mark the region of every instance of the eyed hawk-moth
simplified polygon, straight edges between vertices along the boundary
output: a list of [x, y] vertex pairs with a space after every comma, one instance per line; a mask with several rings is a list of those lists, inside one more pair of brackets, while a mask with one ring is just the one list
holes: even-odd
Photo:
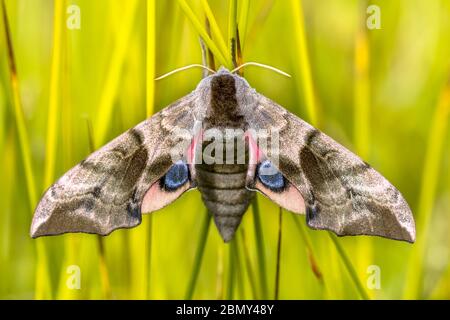
[[[327, 229], [340, 236], [353, 235], [373, 235], [411, 242], [415, 242], [415, 224], [410, 208], [398, 190], [379, 173], [353, 153], [284, 108], [255, 91], [243, 77], [222, 68], [218, 72], [203, 79], [194, 91], [118, 137], [88, 157], [70, 170], [46, 191], [36, 209], [31, 228], [32, 237], [78, 232], [106, 235], [119, 228], [131, 228], [140, 224], [142, 214], [155, 211], [169, 204], [190, 189], [197, 188], [224, 241], [231, 240], [257, 190], [282, 207], [294, 213], [305, 214], [308, 226], [314, 229]], [[242, 133], [231, 137], [235, 144], [214, 150], [209, 154], [224, 161], [198, 161], [198, 154], [211, 149], [207, 136], [208, 132], [223, 133], [231, 129]], [[276, 149], [260, 142], [262, 137], [273, 144], [277, 142]], [[243, 152], [238, 156], [236, 145], [240, 145]]]

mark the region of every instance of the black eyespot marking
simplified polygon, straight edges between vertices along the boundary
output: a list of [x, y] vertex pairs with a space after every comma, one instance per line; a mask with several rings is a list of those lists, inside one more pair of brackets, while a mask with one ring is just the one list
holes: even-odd
[[189, 170], [187, 164], [180, 160], [171, 167], [164, 177], [162, 177], [160, 181], [161, 187], [163, 189], [170, 192], [175, 191], [184, 185], [189, 179]]
[[282, 173], [275, 168], [275, 167], [268, 159], [258, 165], [257, 170], [257, 175], [262, 184], [268, 188], [272, 191], [277, 192], [281, 192], [285, 190], [286, 186], [286, 180]]

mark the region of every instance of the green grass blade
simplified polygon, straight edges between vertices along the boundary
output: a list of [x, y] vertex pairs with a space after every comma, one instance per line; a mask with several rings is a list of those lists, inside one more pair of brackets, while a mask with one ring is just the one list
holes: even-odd
[[228, 31], [228, 49], [230, 60], [231, 65], [235, 68], [237, 67], [236, 56], [236, 49], [237, 45], [236, 41], [237, 21], [237, 0], [229, 0], [229, 4]]
[[244, 283], [244, 270], [241, 261], [241, 255], [238, 241], [236, 239], [236, 244], [234, 253], [235, 255], [234, 260], [235, 258], [236, 272], [236, 296], [235, 294], [236, 299], [244, 299], [245, 295], [244, 288], [245, 284]]
[[[2, 0], [1, 6], [2, 10], [2, 17], [7, 47], [7, 55], [9, 66], [11, 87], [12, 91], [14, 115], [19, 138], [19, 142], [22, 155], [22, 160], [24, 168], [30, 209], [33, 210], [37, 203], [37, 196], [36, 185], [32, 163], [31, 151], [20, 95], [19, 83], [18, 78], [13, 47], [7, 14], [5, 2]], [[35, 299], [51, 299], [51, 284], [48, 269], [47, 254], [45, 246], [41, 238], [36, 240], [37, 258], [36, 276]]]
[[266, 274], [267, 276], [266, 263], [265, 250], [264, 239], [262, 229], [260, 212], [257, 197], [255, 196], [252, 201], [252, 205], [254, 228], [255, 238], [259, 271], [258, 269], [259, 280], [261, 287], [262, 299], [268, 299], [268, 288]]
[[11, 260], [11, 256], [15, 249], [15, 244], [13, 238], [12, 221], [16, 212], [17, 205], [15, 204], [17, 185], [16, 177], [17, 175], [17, 153], [15, 148], [16, 144], [14, 137], [10, 129], [6, 135], [3, 147], [0, 151], [0, 162], [3, 168], [8, 168], [3, 175], [3, 183], [8, 186], [0, 195], [0, 200], [3, 206], [3, 213], [0, 217], [0, 263], [2, 267], [2, 271], [0, 274], [0, 283], [2, 283], [2, 287], [0, 287], [0, 295], [8, 295], [8, 290], [12, 285], [13, 280], [10, 276], [13, 269], [9, 263]]
[[338, 253], [354, 284], [356, 289], [360, 295], [362, 299], [367, 300], [371, 299], [370, 298], [365, 289], [357, 274], [355, 269], [350, 260], [344, 249], [339, 242], [337, 238], [337, 236], [330, 232], [328, 232], [329, 235], [336, 248]]
[[257, 288], [254, 270], [251, 262], [249, 249], [246, 241], [245, 232], [243, 226], [240, 226], [240, 236], [238, 236], [238, 239], [240, 239], [241, 245], [244, 251], [243, 253], [244, 255], [244, 261], [247, 273], [248, 278], [250, 285], [253, 297], [251, 298], [256, 299], [260, 299], [259, 294]]
[[[147, 82], [146, 91], [146, 109], [147, 117], [152, 116], [154, 112], [155, 90], [156, 64], [156, 0], [147, 0], [147, 55], [146, 60], [147, 64], [146, 75]], [[146, 229], [144, 243], [146, 243], [147, 247], [145, 254], [145, 258], [148, 264], [147, 271], [147, 298], [150, 298], [150, 294], [151, 288], [150, 284], [151, 274], [152, 247], [153, 225], [153, 215], [149, 215], [144, 223], [143, 228]]]
[[231, 70], [232, 66], [227, 60], [211, 38], [209, 36], [207, 30], [203, 26], [203, 25], [196, 16], [185, 0], [178, 0], [179, 5], [186, 16], [212, 52], [222, 65], [227, 67]]
[[355, 61], [354, 98], [354, 138], [356, 150], [359, 156], [367, 160], [369, 155], [369, 150], [370, 142], [369, 138], [370, 122], [370, 90], [369, 67], [369, 44], [365, 30], [360, 30], [357, 35], [357, 38], [355, 42]]
[[[364, 160], [369, 161], [369, 155], [371, 142], [370, 139], [371, 95], [370, 68], [370, 46], [365, 18], [364, 14], [367, 6], [366, 2], [362, 1], [360, 7], [360, 20], [357, 31], [354, 46], [354, 109], [354, 125], [353, 132], [355, 148], [356, 153]], [[373, 251], [372, 238], [368, 237], [361, 237], [356, 240], [355, 264], [358, 270], [364, 272], [368, 266], [372, 264], [373, 256]]]
[[154, 110], [155, 86], [155, 81], [154, 81], [156, 73], [155, 69], [156, 55], [156, 5], [155, 0], [147, 0], [147, 46], [146, 55], [147, 53], [146, 62], [146, 76], [147, 80], [146, 85], [146, 112], [148, 118], [153, 114]]
[[[149, 298], [151, 293], [150, 281], [151, 277], [151, 264], [152, 248], [153, 226], [153, 215], [143, 215], [140, 227], [133, 230], [129, 234], [129, 241], [128, 246], [130, 267], [133, 271], [129, 278], [131, 290], [129, 297], [142, 300]], [[155, 86], [155, 80], [156, 36], [155, 24], [156, 14], [156, 4], [155, 0], [147, 0], [145, 4], [146, 16], [146, 42], [145, 49], [146, 53], [145, 57], [146, 61], [145, 78], [146, 84], [145, 91], [146, 100], [145, 113], [148, 118], [154, 113]], [[133, 14], [138, 18], [139, 14]]]
[[97, 236], [97, 242], [99, 257], [99, 270], [101, 279], [101, 283], [103, 298], [106, 299], [111, 299], [112, 297], [112, 292], [111, 288], [109, 272], [106, 260], [106, 254], [105, 249], [104, 238], [101, 236]]
[[203, 257], [207, 239], [211, 220], [211, 215], [206, 212], [201, 230], [200, 231], [200, 236], [195, 257], [194, 262], [193, 270], [191, 274], [191, 278], [186, 292], [185, 299], [187, 300], [191, 300], [193, 296], [197, 282]]
[[[103, 236], [97, 236], [97, 242], [99, 258], [99, 270], [101, 279], [102, 291], [104, 299], [112, 299], [112, 292], [111, 288], [109, 272], [106, 260], [106, 256], [104, 240]], [[90, 152], [95, 152], [95, 142], [93, 130], [92, 123], [88, 117], [87, 120], [87, 126], [89, 146]]]
[[442, 274], [439, 280], [437, 281], [435, 286], [433, 290], [432, 290], [429, 298], [432, 299], [438, 299], [441, 297], [446, 297], [448, 301], [449, 298], [450, 300], [450, 264], [449, 264]]
[[315, 97], [311, 68], [308, 50], [303, 12], [302, 1], [298, 0], [290, 0], [292, 13], [293, 15], [294, 27], [295, 47], [296, 57], [295, 61], [300, 61], [296, 65], [296, 73], [301, 75], [302, 89], [301, 91], [304, 101], [311, 124], [317, 126], [319, 121]]
[[4, 0], [2, 0], [2, 16], [6, 38], [8, 54], [8, 61], [10, 70], [10, 80], [12, 92], [14, 113], [17, 127], [22, 155], [22, 159], [25, 172], [30, 208], [33, 209], [37, 202], [37, 194], [35, 181], [31, 161], [32, 158], [30, 145], [26, 127], [26, 124], [20, 97], [20, 93], [19, 84], [12, 41], [9, 26], [5, 3]]
[[324, 285], [324, 280], [322, 272], [317, 261], [317, 260], [313, 247], [312, 242], [304, 227], [302, 222], [300, 220], [299, 222], [299, 217], [295, 215], [292, 215], [295, 224], [305, 244], [311, 269], [315, 276], [319, 281], [320, 283]]
[[275, 3], [275, 0], [262, 1], [255, 18], [250, 28], [248, 28], [246, 39], [245, 41], [247, 46], [252, 46], [255, 41], [260, 33], [261, 28], [266, 22], [272, 10]]
[[[61, 113], [61, 122], [62, 126], [58, 127], [61, 132], [61, 148], [63, 167], [65, 169], [71, 168], [77, 159], [75, 159], [74, 154], [75, 147], [74, 140], [74, 129], [73, 122], [75, 109], [72, 100], [73, 97], [71, 92], [73, 76], [72, 67], [73, 59], [72, 52], [69, 48], [70, 40], [69, 42], [68, 32], [63, 32], [63, 36], [61, 41], [64, 51], [62, 55], [61, 90], [60, 105], [59, 109]], [[67, 266], [80, 261], [79, 239], [74, 235], [68, 235], [64, 237], [64, 258], [60, 273], [58, 288], [56, 294], [56, 299], [74, 299], [81, 298], [80, 290], [69, 290], [66, 284], [67, 278]], [[67, 0], [64, 0], [64, 9], [67, 5]]]
[[96, 148], [100, 146], [104, 143], [111, 121], [115, 98], [118, 92], [119, 84], [121, 77], [122, 69], [129, 46], [129, 41], [132, 31], [137, 10], [138, 5], [138, 0], [131, 0], [126, 2], [125, 8], [123, 14], [123, 19], [121, 22], [121, 27], [117, 35], [116, 42], [112, 51], [112, 54], [105, 83], [103, 88], [95, 123], [95, 130]]
[[209, 5], [208, 0], [201, 0], [201, 3], [205, 12], [207, 18], [210, 24], [212, 35], [217, 43], [220, 50], [223, 55], [226, 56], [228, 51], [227, 46], [219, 27], [216, 19]]
[[44, 189], [48, 188], [54, 181], [56, 157], [58, 125], [59, 116], [61, 112], [59, 107], [60, 101], [61, 86], [62, 86], [61, 78], [62, 62], [63, 46], [62, 41], [64, 26], [64, 1], [55, 1], [54, 9], [53, 28], [53, 47], [51, 67], [50, 82], [49, 104], [47, 126], [46, 149], [44, 185]]
[[283, 208], [279, 207], [279, 217], [278, 232], [277, 249], [276, 268], [275, 281], [275, 285], [274, 300], [278, 300], [279, 298], [280, 277], [281, 257], [282, 237], [282, 217], [283, 217], [282, 213], [282, 209]]
[[[297, 73], [301, 75], [302, 91], [304, 100], [311, 124], [317, 127], [319, 126], [319, 116], [316, 101], [312, 77], [311, 67], [308, 50], [306, 35], [302, 1], [294, 0], [290, 0], [293, 15], [295, 36], [296, 38], [296, 52], [298, 57], [299, 63], [296, 63]], [[358, 291], [363, 299], [369, 299], [369, 297], [361, 283], [355, 270], [351, 262], [335, 235], [330, 232], [328, 233], [335, 245], [338, 252]]]
[[240, 40], [240, 44], [242, 51], [244, 50], [247, 32], [248, 23], [248, 19], [250, 6], [250, 0], [242, 0], [240, 3], [241, 8], [240, 9], [239, 20], [238, 24], [239, 28]]
[[429, 234], [429, 227], [433, 210], [439, 178], [441, 178], [439, 174], [444, 151], [443, 147], [447, 132], [450, 109], [450, 79], [442, 91], [434, 114], [428, 139], [427, 148], [424, 165], [422, 173], [422, 180], [416, 221], [417, 240], [410, 258], [409, 267], [407, 275], [407, 284], [405, 288], [404, 295], [404, 299], [417, 299], [421, 298], [422, 292], [422, 284], [424, 269], [423, 263]]
[[224, 255], [224, 247], [225, 246], [220, 243], [218, 246], [217, 251], [217, 262], [216, 283], [216, 295], [215, 299], [220, 300], [224, 299], [225, 295], [224, 276], [225, 278], [224, 267], [225, 262]]
[[235, 261], [236, 255], [236, 239], [232, 239], [231, 242], [228, 247], [229, 247], [229, 262], [228, 281], [226, 299], [229, 300], [233, 299], [234, 289], [235, 289], [236, 277], [236, 259]]

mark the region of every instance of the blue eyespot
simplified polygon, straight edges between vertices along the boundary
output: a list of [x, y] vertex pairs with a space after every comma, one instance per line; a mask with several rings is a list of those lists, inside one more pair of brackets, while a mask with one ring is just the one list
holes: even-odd
[[266, 160], [260, 164], [257, 169], [257, 175], [262, 184], [271, 190], [275, 192], [282, 192], [286, 185], [286, 182], [284, 177], [281, 172], [277, 170], [270, 161]]
[[189, 170], [187, 164], [180, 160], [174, 164], [168, 171], [165, 176], [161, 180], [162, 188], [168, 191], [175, 191], [184, 185], [189, 179]]

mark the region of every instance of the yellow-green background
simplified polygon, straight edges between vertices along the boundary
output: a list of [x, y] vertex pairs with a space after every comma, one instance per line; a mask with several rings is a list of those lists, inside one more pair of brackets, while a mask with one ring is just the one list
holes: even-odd
[[[89, 137], [86, 122], [91, 121], [97, 147], [194, 89], [201, 77], [201, 70], [189, 70], [155, 83], [154, 77], [188, 64], [201, 62], [198, 32], [180, 6], [184, 1], [55, 0], [5, 0], [18, 74], [17, 83], [11, 78], [3, 18], [0, 28], [0, 298], [132, 298], [169, 299], [184, 298], [191, 277], [205, 213], [198, 191], [190, 192], [167, 208], [152, 214], [152, 226], [147, 215], [139, 228], [116, 231], [104, 240], [104, 261], [99, 254], [97, 237], [90, 235], [70, 235], [34, 240], [28, 236], [34, 206], [45, 188], [59, 176], [89, 154]], [[399, 188], [412, 208], [417, 224], [417, 241], [414, 245], [380, 238], [352, 237], [337, 240], [346, 252], [363, 288], [371, 298], [450, 298], [450, 208], [449, 135], [448, 124], [450, 103], [450, 0], [351, 1], [239, 0], [237, 11], [237, 24], [247, 26], [241, 33], [244, 61], [255, 61], [275, 66], [291, 74], [291, 79], [260, 68], [248, 67], [244, 75], [257, 90], [316, 126], [361, 156]], [[258, 195], [266, 269], [263, 275], [255, 237], [252, 209], [246, 213], [231, 252], [234, 259], [230, 262], [230, 246], [223, 244], [214, 225], [210, 227], [202, 263], [193, 298], [274, 298], [278, 225], [278, 207]], [[308, 249], [292, 213], [283, 212], [279, 297], [291, 299], [357, 299], [361, 297], [353, 279], [327, 232], [306, 230], [312, 246]], [[227, 45], [230, 1], [209, 0], [209, 4]], [[381, 30], [365, 29], [366, 9], [372, 3], [381, 8]], [[72, 3], [81, 7], [81, 30], [68, 30], [66, 8]], [[66, 285], [69, 265], [79, 265], [81, 272], [81, 290], [70, 290]], [[378, 265], [381, 272], [381, 289], [372, 290], [366, 286], [369, 265]], [[204, 27], [204, 0], [188, 1], [189, 5]], [[321, 280], [313, 273], [309, 255], [320, 270]], [[260, 279], [267, 281], [268, 291], [264, 294]], [[298, 221], [304, 226], [304, 217], [297, 217]], [[27, 162], [31, 170], [23, 169]]]

